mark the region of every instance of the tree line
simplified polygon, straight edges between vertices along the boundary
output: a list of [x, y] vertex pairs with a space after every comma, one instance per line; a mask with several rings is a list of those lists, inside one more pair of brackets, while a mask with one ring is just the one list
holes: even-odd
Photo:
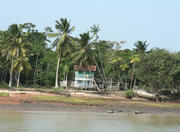
[[[74, 73], [73, 68], [74, 64], [82, 66], [91, 65], [96, 65], [97, 69], [95, 75], [95, 79], [106, 84], [110, 81], [128, 83], [129, 88], [133, 88], [135, 86], [152, 88], [153, 90], [166, 89], [178, 89], [180, 85], [180, 52], [170, 52], [166, 50], [158, 48], [154, 48], [148, 51], [147, 52], [148, 42], [146, 41], [138, 41], [134, 43], [135, 49], [121, 49], [121, 45], [127, 42], [123, 41], [118, 42], [116, 41], [101, 40], [98, 34], [100, 30], [99, 25], [93, 25], [90, 29], [76, 37], [71, 36], [71, 33], [76, 29], [66, 18], [62, 18], [59, 20], [55, 21], [55, 31], [53, 31], [51, 27], [46, 27], [43, 33], [36, 29], [36, 25], [31, 23], [15, 24], [10, 25], [7, 30], [0, 30], [0, 83], [1, 87], [5, 86], [12, 87], [19, 87], [20, 85], [26, 87], [33, 87], [37, 86], [46, 87], [59, 87], [59, 81], [64, 79], [67, 74], [69, 80], [74, 80]], [[50, 42], [49, 38], [54, 38], [54, 42]]]

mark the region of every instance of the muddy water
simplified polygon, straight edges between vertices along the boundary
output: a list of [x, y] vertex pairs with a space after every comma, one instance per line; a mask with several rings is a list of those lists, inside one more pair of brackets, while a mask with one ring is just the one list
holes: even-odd
[[122, 115], [114, 114], [105, 114], [83, 113], [73, 113], [53, 112], [0, 112], [0, 132], [180, 132], [180, 115], [154, 115], [156, 114], [149, 115], [130, 115], [120, 114]]

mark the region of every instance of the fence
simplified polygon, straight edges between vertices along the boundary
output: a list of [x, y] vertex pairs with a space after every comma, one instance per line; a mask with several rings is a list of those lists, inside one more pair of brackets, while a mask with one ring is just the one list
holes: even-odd
[[102, 91], [106, 90], [107, 91], [112, 91], [125, 90], [127, 89], [129, 84], [128, 83], [120, 82], [105, 82], [107, 83], [101, 82], [97, 82], [94, 80], [93, 79], [93, 84], [89, 85], [78, 85], [77, 82], [73, 81], [69, 81], [63, 80], [64, 81], [60, 81], [60, 87], [65, 88], [71, 89], [88, 90], [95, 90]]

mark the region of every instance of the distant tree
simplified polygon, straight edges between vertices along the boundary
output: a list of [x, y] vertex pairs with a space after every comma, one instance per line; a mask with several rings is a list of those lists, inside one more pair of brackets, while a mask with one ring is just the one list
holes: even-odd
[[147, 50], [147, 48], [149, 44], [148, 45], [147, 41], [138, 41], [134, 43], [134, 46], [137, 48], [135, 49], [138, 53], [142, 54], [145, 54]]
[[95, 26], [97, 25], [92, 25], [94, 26], [90, 27], [90, 32], [94, 34], [92, 35], [96, 37], [96, 40], [99, 38], [98, 33], [100, 30], [99, 25]]
[[137, 65], [135, 72], [136, 72], [136, 76], [141, 82], [141, 84], [148, 86], [156, 90], [163, 88], [170, 88], [173, 82], [175, 82], [175, 78], [174, 77], [180, 73], [179, 62], [173, 58], [172, 54], [165, 50], [161, 49], [155, 49], [153, 50], [145, 56], [141, 57], [141, 60]]
[[32, 47], [32, 51], [31, 52], [33, 53], [33, 57], [32, 55], [31, 60], [34, 66], [33, 65], [34, 71], [33, 80], [33, 84], [36, 85], [38, 73], [39, 65], [40, 67], [39, 63], [40, 63], [39, 59], [41, 59], [46, 52], [47, 48], [47, 42], [49, 42], [49, 40], [47, 40], [47, 38], [45, 34], [46, 33], [37, 32], [37, 31], [35, 32], [31, 32], [30, 35], [30, 40], [33, 45]]
[[80, 39], [78, 39], [78, 46], [76, 50], [73, 55], [74, 57], [75, 62], [79, 65], [82, 66], [86, 66], [90, 64], [92, 64], [93, 60], [93, 55], [92, 44], [90, 40], [91, 40], [91, 38], [89, 34], [89, 32], [81, 34], [80, 35]]
[[14, 59], [19, 56], [19, 51], [23, 40], [22, 35], [22, 31], [23, 27], [21, 25], [19, 26], [16, 24], [12, 24], [8, 29], [6, 33], [5, 44], [3, 46], [2, 54], [3, 56], [7, 56], [7, 58], [11, 60], [10, 76], [9, 83], [9, 87], [12, 87], [13, 71]]

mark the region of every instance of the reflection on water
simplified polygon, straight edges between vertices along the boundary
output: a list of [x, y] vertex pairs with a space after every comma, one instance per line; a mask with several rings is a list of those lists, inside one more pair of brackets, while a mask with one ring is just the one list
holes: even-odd
[[180, 132], [180, 115], [130, 115], [104, 114], [82, 113], [73, 113], [53, 112], [0, 112], [0, 132]]

